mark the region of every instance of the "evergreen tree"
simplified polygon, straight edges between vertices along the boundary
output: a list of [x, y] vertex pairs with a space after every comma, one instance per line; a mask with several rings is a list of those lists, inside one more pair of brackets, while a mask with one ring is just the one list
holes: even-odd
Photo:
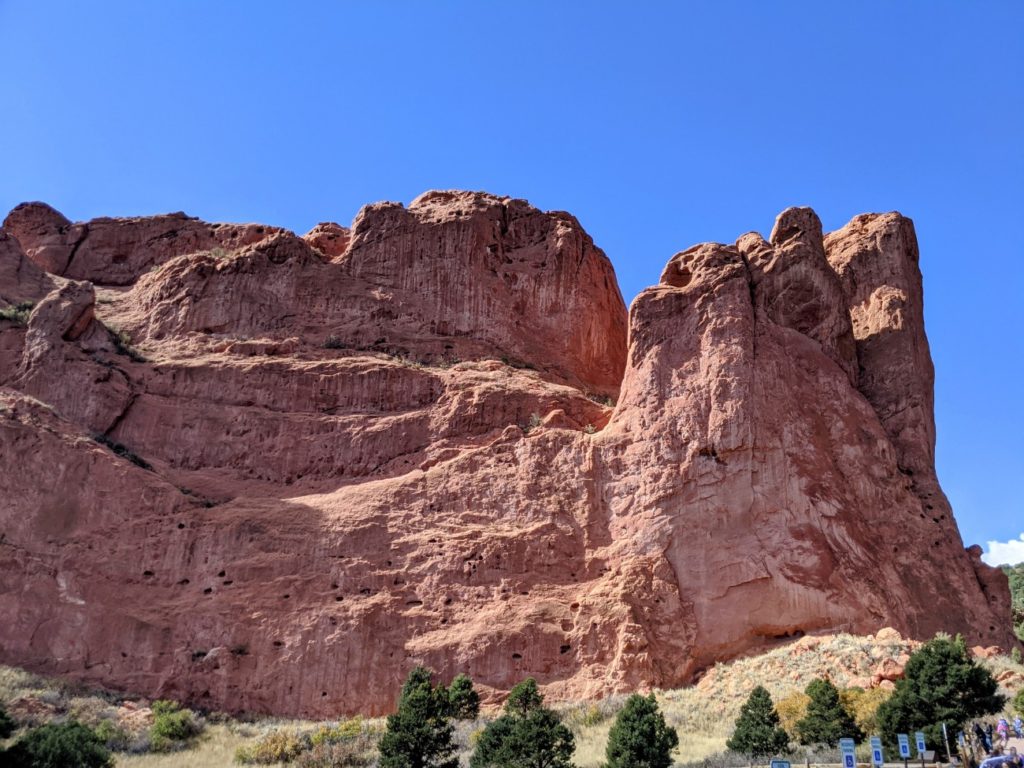
[[1005, 698], [997, 692], [997, 684], [993, 676], [970, 657], [962, 637], [952, 638], [939, 635], [916, 650], [906, 665], [904, 678], [897, 681], [893, 696], [879, 707], [878, 720], [884, 738], [890, 745], [896, 743], [896, 734], [923, 730], [928, 743], [943, 752], [942, 722], [951, 734], [964, 728], [969, 720], [999, 712], [1005, 704]]
[[453, 727], [448, 718], [450, 705], [446, 689], [442, 685], [433, 686], [430, 671], [418, 666], [409, 675], [403, 686], [396, 713], [388, 717], [386, 730], [379, 743], [380, 768], [457, 768], [458, 764], [453, 736]]
[[0, 739], [5, 739], [13, 734], [17, 727], [16, 723], [1, 706], [0, 708]]
[[505, 713], [487, 726], [480, 736], [470, 762], [471, 768], [573, 768], [571, 758], [575, 748], [573, 735], [559, 720], [557, 714], [543, 706], [543, 699], [534, 680], [529, 678], [513, 688], [505, 707]]
[[841, 738], [852, 738], [856, 741], [862, 741], [863, 735], [850, 714], [842, 705], [839, 691], [832, 682], [826, 679], [814, 679], [805, 690], [810, 699], [806, 714], [796, 725], [796, 732], [802, 745], [822, 745], [835, 746]]
[[769, 756], [784, 751], [788, 745], [788, 738], [785, 732], [780, 726], [780, 720], [767, 690], [762, 686], [756, 686], [741, 709], [732, 737], [727, 742], [727, 747], [731, 750], [756, 758]]
[[669, 768], [672, 764], [671, 752], [678, 744], [678, 734], [667, 725], [653, 694], [647, 697], [633, 695], [627, 701], [610, 730], [606, 750], [607, 768]]
[[452, 681], [448, 689], [448, 693], [451, 716], [458, 720], [473, 720], [479, 715], [479, 696], [473, 686], [472, 681], [466, 674], [459, 674]]
[[6, 768], [108, 768], [112, 768], [113, 762], [110, 753], [93, 730], [75, 721], [59, 724], [49, 724], [33, 729], [20, 738], [3, 756]]

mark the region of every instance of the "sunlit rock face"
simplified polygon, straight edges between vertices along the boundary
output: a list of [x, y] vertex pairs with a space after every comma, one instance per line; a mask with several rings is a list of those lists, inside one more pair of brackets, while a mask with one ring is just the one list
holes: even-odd
[[466, 671], [492, 700], [530, 674], [557, 700], [684, 684], [712, 663], [814, 631], [873, 632], [887, 625], [918, 639], [946, 629], [985, 646], [1011, 644], [1007, 580], [964, 547], [934, 471], [933, 371], [924, 330], [918, 253], [912, 222], [898, 214], [862, 215], [827, 236], [810, 208], [783, 211], [768, 240], [752, 232], [731, 245], [701, 244], [670, 258], [659, 283], [638, 295], [627, 315], [610, 262], [572, 216], [486, 193], [428, 192], [408, 206], [384, 202], [363, 208], [350, 228], [324, 222], [302, 237], [269, 225], [208, 224], [183, 214], [74, 223], [40, 202], [16, 207], [0, 234], [0, 390], [0, 662], [213, 708], [309, 716], [387, 712], [408, 669], [423, 663], [447, 678]]

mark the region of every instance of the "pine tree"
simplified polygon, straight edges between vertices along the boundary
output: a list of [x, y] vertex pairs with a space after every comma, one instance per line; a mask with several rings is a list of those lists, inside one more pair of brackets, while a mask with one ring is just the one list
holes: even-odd
[[471, 679], [466, 674], [459, 674], [452, 681], [448, 689], [448, 693], [451, 716], [458, 720], [473, 720], [479, 715], [479, 695], [475, 690]]
[[788, 745], [788, 738], [785, 732], [780, 726], [780, 721], [767, 689], [758, 685], [752, 692], [746, 703], [741, 708], [740, 715], [736, 722], [734, 733], [727, 743], [728, 749], [756, 758], [769, 756], [784, 751]]
[[897, 681], [893, 696], [878, 709], [878, 721], [884, 738], [888, 744], [896, 744], [896, 734], [924, 730], [927, 742], [941, 752], [945, 749], [941, 728], [944, 722], [950, 734], [962, 729], [969, 720], [999, 712], [1005, 704], [1006, 698], [997, 692], [998, 685], [990, 672], [973, 661], [961, 636], [954, 639], [938, 634], [912, 654], [905, 668], [905, 677]]
[[433, 686], [430, 671], [418, 666], [409, 675], [402, 689], [397, 712], [387, 718], [387, 728], [379, 743], [380, 768], [457, 768], [458, 764], [453, 736], [453, 727], [449, 719], [449, 702], [447, 690], [441, 685]]
[[4, 739], [12, 735], [18, 726], [15, 722], [1, 706], [0, 708], [0, 739]]
[[534, 680], [529, 678], [513, 688], [505, 707], [505, 713], [487, 726], [480, 736], [470, 762], [471, 768], [573, 768], [571, 760], [575, 747], [573, 735], [559, 720], [557, 714], [543, 706], [543, 699]]
[[856, 741], [862, 740], [863, 736], [853, 718], [842, 705], [839, 691], [832, 682], [826, 679], [814, 679], [805, 690], [810, 699], [806, 714], [795, 726], [801, 745], [836, 745], [841, 738], [852, 738]]
[[652, 693], [647, 697], [633, 695], [627, 701], [610, 730], [606, 750], [607, 768], [669, 768], [672, 764], [671, 752], [678, 744], [678, 736], [675, 730], [668, 727]]

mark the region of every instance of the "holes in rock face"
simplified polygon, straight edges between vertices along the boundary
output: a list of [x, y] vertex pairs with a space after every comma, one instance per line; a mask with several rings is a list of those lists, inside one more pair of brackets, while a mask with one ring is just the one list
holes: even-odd
[[123, 658], [127, 658], [127, 653], [125, 652], [121, 652], [121, 657]]
[[150, 577], [154, 576], [154, 572], [150, 570], [146, 570], [142, 573], [144, 577]]
[[570, 605], [570, 610], [573, 611], [578, 611], [581, 605], [577, 602], [575, 602]]
[[217, 576], [220, 578], [221, 578], [225, 577], [226, 573], [226, 571], [224, 570], [222, 570], [218, 572]]
[[181, 579], [178, 583], [178, 585], [188, 585], [191, 581], [187, 578], [183, 578], [185, 579]]
[[282, 599], [288, 599], [290, 598], [290, 594], [286, 593], [287, 594], [282, 595]]
[[334, 598], [336, 602], [342, 602], [344, 599], [344, 597], [339, 595]]
[[564, 654], [568, 653], [571, 649], [571, 645], [567, 644], [564, 644], [560, 646], [560, 654]]
[[233, 580], [225, 580], [221, 583], [226, 586], [231, 585], [233, 584]]
[[423, 602], [422, 600], [414, 599], [412, 600], [408, 600], [406, 601], [406, 605], [411, 606], [420, 606], [424, 603]]
[[518, 653], [513, 653], [512, 655], [512, 659], [516, 660], [520, 660], [522, 659], [522, 655]]
[[329, 621], [332, 626], [336, 626], [337, 624], [337, 620], [336, 618], [332, 616], [333, 617], [329, 617]]
[[360, 594], [365, 595], [369, 595], [371, 592], [370, 588], [366, 587], [360, 589]]
[[325, 691], [324, 690], [321, 694], [321, 697], [325, 697], [327, 696], [327, 692]]
[[449, 597], [447, 597], [444, 601], [444, 605], [451, 605], [453, 601], [453, 598]]
[[208, 587], [203, 590], [203, 594], [207, 595], [211, 594], [213, 590], [212, 587]]
[[893, 549], [893, 553], [898, 553], [899, 549], [897, 546], [894, 546]]
[[338, 589], [339, 587], [338, 583], [332, 583], [331, 585], [331, 589]]
[[176, 527], [180, 530], [185, 528], [185, 524], [183, 523], [178, 523]]
[[284, 643], [282, 642], [284, 641], [277, 640], [273, 641], [273, 646], [278, 648], [283, 647]]
[[447, 618], [443, 618], [440, 620], [440, 624], [444, 625], [448, 623], [448, 619]]

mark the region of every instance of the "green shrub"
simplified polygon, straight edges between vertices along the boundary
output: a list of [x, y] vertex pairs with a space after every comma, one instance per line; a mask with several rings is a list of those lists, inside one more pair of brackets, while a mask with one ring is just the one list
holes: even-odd
[[310, 748], [310, 742], [295, 730], [280, 729], [269, 732], [252, 745], [247, 747], [239, 747], [235, 754], [235, 760], [240, 763], [269, 765], [277, 763], [287, 763], [294, 760]]
[[479, 695], [475, 690], [471, 679], [466, 674], [459, 674], [452, 681], [448, 689], [448, 694], [450, 709], [450, 716], [458, 720], [475, 720], [479, 713]]
[[127, 357], [133, 361], [140, 363], [147, 362], [147, 359], [132, 346], [132, 340], [129, 332], [114, 328], [107, 328], [112, 343], [117, 353]]
[[459, 765], [453, 738], [453, 727], [448, 717], [450, 703], [446, 689], [440, 685], [435, 687], [431, 681], [431, 673], [423, 667], [417, 667], [411, 671], [402, 689], [397, 712], [387, 718], [386, 730], [379, 743], [380, 768], [455, 768]]
[[159, 752], [172, 750], [201, 732], [199, 725], [195, 720], [192, 712], [182, 708], [174, 702], [161, 700], [153, 703], [152, 708], [154, 715], [154, 721], [150, 729], [151, 750]]
[[75, 721], [44, 725], [30, 731], [19, 739], [4, 755], [6, 768], [112, 768], [113, 762], [109, 750], [91, 729]]
[[103, 720], [96, 726], [95, 731], [98, 738], [104, 743], [106, 747], [112, 751], [126, 751], [131, 743], [131, 736], [128, 731], [121, 727], [113, 720]]
[[14, 323], [18, 325], [27, 325], [28, 318], [36, 302], [28, 301], [24, 301], [8, 306], [0, 308], [0, 320], [6, 320]]
[[678, 746], [678, 736], [675, 730], [668, 727], [652, 693], [647, 697], [633, 695], [627, 701], [610, 730], [606, 750], [607, 768], [669, 768], [673, 761], [670, 753]]
[[780, 725], [780, 720], [767, 690], [761, 685], [754, 688], [747, 701], [742, 706], [733, 734], [727, 742], [727, 747], [735, 752], [754, 757], [766, 757], [785, 751], [788, 746], [788, 737]]
[[841, 738], [848, 737], [860, 742], [863, 736], [849, 712], [843, 707], [838, 690], [830, 680], [818, 678], [812, 681], [807, 687], [805, 692], [809, 698], [806, 715], [796, 723], [796, 730], [800, 743], [804, 745], [835, 745]]
[[928, 743], [944, 754], [942, 723], [952, 732], [963, 729], [970, 720], [999, 712], [1005, 704], [1005, 697], [998, 693], [998, 686], [991, 673], [971, 659], [962, 637], [936, 636], [913, 653], [905, 668], [905, 677], [897, 681], [893, 696], [878, 709], [878, 722], [884, 738], [889, 745], [896, 744], [896, 733], [912, 733], [917, 730], [924, 731]]
[[17, 724], [7, 713], [1, 705], [0, 707], [0, 739], [4, 739], [12, 735], [17, 728]]
[[1023, 716], [1024, 716], [1024, 687], [1018, 691], [1013, 700], [1012, 704], [1014, 711]]
[[543, 707], [543, 699], [533, 678], [529, 678], [513, 688], [505, 705], [505, 713], [487, 725], [477, 739], [470, 763], [471, 768], [505, 768], [509, 766], [544, 766], [548, 768], [572, 768], [571, 758], [576, 747], [573, 735], [552, 710]]

